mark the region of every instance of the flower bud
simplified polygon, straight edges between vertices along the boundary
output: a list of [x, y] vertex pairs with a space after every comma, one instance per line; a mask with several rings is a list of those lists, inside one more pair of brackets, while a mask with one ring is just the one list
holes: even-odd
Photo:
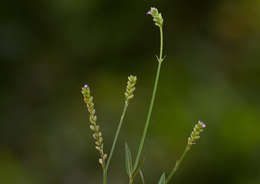
[[196, 144], [196, 142], [200, 137], [200, 133], [204, 131], [202, 130], [207, 127], [206, 126], [203, 122], [199, 121], [198, 122], [194, 127], [192, 132], [189, 138], [188, 139], [188, 145], [190, 146], [194, 144]]
[[130, 99], [134, 97], [134, 94], [133, 94], [135, 90], [136, 80], [137, 82], [137, 77], [132, 75], [131, 74], [128, 78], [128, 80], [125, 94], [126, 100], [127, 103]]
[[163, 19], [161, 13], [159, 13], [157, 8], [153, 7], [147, 12], [147, 14], [152, 16], [153, 18], [153, 22], [154, 20], [155, 25], [161, 28], [163, 25]]

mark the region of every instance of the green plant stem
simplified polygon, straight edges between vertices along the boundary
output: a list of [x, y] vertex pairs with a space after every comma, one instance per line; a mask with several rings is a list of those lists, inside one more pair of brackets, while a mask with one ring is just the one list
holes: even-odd
[[129, 179], [129, 184], [133, 184], [133, 179]]
[[167, 184], [171, 179], [174, 175], [178, 169], [185, 156], [190, 149], [190, 147], [191, 146], [187, 145], [179, 160], [176, 162], [175, 166], [172, 170], [167, 178], [166, 183]]
[[110, 162], [113, 155], [114, 151], [118, 138], [122, 125], [127, 109], [128, 105], [128, 101], [126, 101], [124, 107], [120, 120], [120, 121], [117, 128], [115, 136], [113, 142], [109, 155], [106, 165], [105, 169], [106, 171], [106, 173], [109, 167]]
[[163, 58], [163, 29], [164, 28], [160, 27], [160, 56], [159, 60], [161, 60], [158, 62], [162, 62], [163, 60], [162, 56]]
[[161, 64], [163, 60], [162, 55], [163, 57], [163, 30], [161, 26], [160, 28], [160, 41], [161, 39], [160, 46], [160, 54], [158, 60], [158, 66], [155, 81], [152, 96], [149, 108], [145, 125], [141, 140], [139, 146], [137, 155], [134, 166], [134, 169], [136, 169], [138, 165], [142, 151], [143, 147], [147, 132], [149, 125], [152, 112], [154, 104], [154, 102], [158, 85], [159, 77], [160, 76]]
[[107, 184], [107, 171], [104, 166], [103, 171], [103, 184]]

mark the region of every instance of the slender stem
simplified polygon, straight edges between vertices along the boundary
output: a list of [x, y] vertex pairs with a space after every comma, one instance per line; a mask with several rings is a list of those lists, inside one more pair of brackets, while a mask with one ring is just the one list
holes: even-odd
[[119, 124], [118, 125], [114, 139], [109, 155], [106, 165], [105, 169], [106, 171], [106, 173], [109, 167], [110, 162], [113, 155], [114, 151], [118, 138], [121, 128], [127, 109], [128, 105], [128, 103], [126, 100], [124, 107], [120, 120]]
[[160, 45], [160, 60], [163, 60], [162, 56], [163, 58], [163, 29], [164, 28], [160, 27], [160, 42], [161, 40]]
[[133, 179], [129, 178], [129, 184], [133, 184]]
[[160, 49], [160, 55], [158, 59], [158, 66], [155, 81], [152, 96], [149, 108], [145, 125], [141, 140], [139, 146], [137, 155], [134, 166], [134, 169], [136, 169], [138, 165], [140, 158], [143, 147], [147, 132], [149, 125], [152, 112], [157, 89], [160, 73], [161, 68], [161, 64], [163, 60], [162, 56], [163, 54], [163, 30], [161, 26], [160, 28], [160, 38], [161, 42]]
[[166, 183], [167, 184], [171, 179], [174, 175], [178, 169], [185, 156], [190, 149], [190, 147], [191, 146], [187, 145], [179, 160], [176, 162], [175, 166], [172, 170], [167, 178]]
[[107, 184], [107, 171], [104, 166], [103, 171], [103, 184]]

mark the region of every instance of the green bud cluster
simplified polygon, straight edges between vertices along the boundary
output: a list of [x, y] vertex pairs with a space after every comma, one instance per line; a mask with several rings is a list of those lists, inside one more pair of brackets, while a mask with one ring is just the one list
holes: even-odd
[[128, 80], [125, 94], [125, 98], [126, 98], [125, 102], [128, 103], [129, 100], [134, 97], [134, 94], [133, 94], [135, 90], [136, 80], [137, 82], [137, 77], [132, 75], [131, 74], [128, 78]]
[[202, 130], [207, 127], [206, 126], [203, 122], [199, 121], [198, 122], [194, 127], [192, 132], [189, 138], [188, 139], [188, 146], [193, 146], [191, 145], [196, 144], [196, 142], [200, 137], [200, 133], [204, 131]]
[[159, 13], [157, 8], [153, 7], [146, 13], [152, 16], [153, 18], [153, 22], [154, 20], [155, 25], [161, 28], [163, 25], [163, 19], [161, 13]]
[[104, 146], [102, 134], [100, 130], [100, 129], [99, 125], [96, 124], [97, 118], [96, 114], [95, 116], [95, 111], [94, 107], [93, 98], [90, 94], [90, 89], [87, 84], [82, 88], [82, 92], [81, 90], [84, 100], [84, 101], [87, 106], [88, 110], [90, 114], [89, 121], [90, 119], [90, 128], [94, 133], [93, 132], [93, 137], [95, 141], [95, 147], [98, 151], [100, 155], [99, 162], [104, 169], [105, 163], [105, 161], [107, 157], [107, 154], [104, 153]]

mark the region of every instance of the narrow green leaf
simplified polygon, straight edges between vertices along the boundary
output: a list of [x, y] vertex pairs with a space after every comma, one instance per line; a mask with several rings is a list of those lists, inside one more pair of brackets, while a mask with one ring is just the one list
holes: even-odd
[[142, 183], [143, 184], [145, 184], [144, 176], [142, 170], [140, 168], [139, 172]]
[[166, 184], [165, 175], [165, 174], [164, 172], [161, 176], [159, 181], [158, 184]]
[[137, 166], [133, 172], [132, 173], [132, 178], [134, 179], [138, 173], [141, 168], [141, 166], [142, 166], [144, 161], [142, 160], [140, 160]]
[[130, 150], [126, 142], [125, 145], [125, 161], [126, 171], [129, 177], [130, 177], [133, 169], [132, 162], [132, 158]]

